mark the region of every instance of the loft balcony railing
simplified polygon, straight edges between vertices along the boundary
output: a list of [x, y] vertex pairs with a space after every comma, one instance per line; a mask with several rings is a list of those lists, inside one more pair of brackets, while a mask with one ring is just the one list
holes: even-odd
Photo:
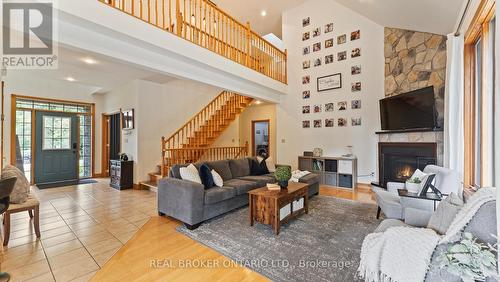
[[243, 24], [236, 20], [209, 1], [205, 0], [97, 0], [164, 30], [172, 33], [191, 42], [207, 49], [283, 83], [287, 84], [287, 52], [279, 49], [250, 29], [250, 23]]

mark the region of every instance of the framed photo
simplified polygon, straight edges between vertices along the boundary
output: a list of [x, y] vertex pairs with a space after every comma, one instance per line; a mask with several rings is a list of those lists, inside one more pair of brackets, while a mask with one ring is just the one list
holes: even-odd
[[308, 75], [304, 76], [302, 78], [302, 84], [309, 84], [310, 82], [310, 76]]
[[341, 111], [347, 110], [347, 102], [345, 101], [340, 101], [342, 102], [338, 102], [337, 107], [338, 105], [338, 110]]
[[310, 97], [310, 91], [308, 90], [306, 90], [302, 92], [302, 98], [305, 99], [309, 99]]
[[361, 91], [361, 82], [355, 82], [351, 84], [351, 91], [353, 92], [357, 92]]
[[338, 127], [343, 127], [347, 126], [347, 120], [344, 118], [338, 118]]
[[361, 118], [352, 118], [351, 121], [351, 125], [354, 126], [361, 126]]
[[320, 119], [316, 120], [313, 121], [314, 125], [314, 128], [321, 128], [322, 126], [322, 120]]
[[351, 73], [352, 75], [356, 75], [361, 73], [361, 65], [354, 65], [356, 66], [352, 66], [351, 69]]
[[309, 114], [310, 112], [310, 106], [303, 106], [302, 109], [302, 113], [305, 114]]
[[316, 52], [321, 50], [321, 42], [316, 42], [318, 43], [313, 44], [313, 52]]
[[303, 55], [306, 55], [310, 53], [310, 46], [307, 46], [303, 48]]
[[355, 31], [351, 32], [350, 40], [352, 41], [360, 39], [360, 30]]
[[322, 28], [318, 27], [314, 29], [313, 32], [313, 37], [316, 37], [321, 35], [321, 29]]
[[351, 103], [351, 108], [354, 109], [361, 109], [361, 100], [352, 100]]
[[305, 60], [307, 61], [303, 61], [303, 67], [302, 65], [303, 69], [307, 69], [310, 68], [310, 60]]
[[360, 48], [356, 48], [352, 50], [351, 53], [351, 58], [353, 58], [361, 56], [361, 52]]
[[339, 52], [337, 55], [337, 59], [338, 61], [342, 61], [347, 59], [347, 52], [345, 51], [341, 51], [343, 52]]
[[325, 127], [334, 127], [334, 123], [335, 123], [334, 119], [325, 119]]
[[314, 112], [315, 113], [321, 113], [322, 111], [322, 105], [318, 104], [316, 106], [315, 104], [313, 108]]
[[310, 32], [306, 32], [304, 33], [303, 34], [302, 41], [306, 41], [306, 40], [310, 39]]
[[126, 110], [122, 111], [122, 129], [127, 130], [131, 130], [135, 128], [134, 115], [134, 109], [128, 109], [130, 110]]
[[310, 23], [310, 17], [306, 17], [308, 18], [304, 18], [302, 21], [302, 23], [303, 27], [305, 27], [309, 25]]
[[310, 121], [308, 120], [304, 121], [302, 121], [302, 127], [305, 128], [310, 128]]
[[344, 34], [337, 37], [337, 43], [338, 45], [346, 43], [346, 34]]
[[330, 75], [317, 78], [317, 90], [318, 92], [330, 90], [334, 89], [338, 89], [342, 87], [342, 84], [341, 73], [337, 73], [337, 74]]
[[334, 110], [334, 103], [326, 103], [325, 106], [325, 112], [333, 112]]
[[332, 37], [331, 39], [329, 39], [325, 40], [325, 48], [329, 48], [333, 46], [334, 42]]
[[333, 55], [328, 55], [326, 56], [325, 57], [325, 64], [328, 64], [333, 63], [334, 59]]
[[322, 64], [322, 59], [320, 58], [318, 58], [314, 60], [314, 67], [321, 66]]
[[333, 31], [333, 23], [329, 23], [325, 25], [325, 33], [328, 33]]

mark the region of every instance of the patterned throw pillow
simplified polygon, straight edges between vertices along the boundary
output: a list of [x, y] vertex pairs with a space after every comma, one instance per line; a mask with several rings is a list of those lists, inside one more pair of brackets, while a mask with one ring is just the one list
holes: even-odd
[[439, 234], [444, 235], [448, 229], [457, 214], [464, 205], [463, 200], [458, 197], [455, 193], [451, 193], [448, 197], [441, 201], [441, 202], [433, 213], [428, 223], [427, 228], [433, 229], [435, 231]]
[[30, 190], [30, 183], [22, 172], [16, 167], [11, 165], [4, 166], [1, 176], [1, 178], [17, 177], [17, 180], [15, 184], [14, 189], [10, 196], [10, 203], [19, 204], [23, 203], [27, 200]]
[[186, 167], [182, 168], [181, 167], [179, 171], [182, 179], [202, 184], [202, 182], [198, 171], [196, 167], [192, 164], [191, 164]]
[[223, 187], [223, 180], [221, 176], [214, 170], [211, 171], [215, 186], [219, 187]]

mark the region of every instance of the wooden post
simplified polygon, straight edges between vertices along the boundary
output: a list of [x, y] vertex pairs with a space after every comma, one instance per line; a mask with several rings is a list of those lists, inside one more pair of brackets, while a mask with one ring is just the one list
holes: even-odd
[[165, 175], [165, 138], [166, 137], [162, 136], [161, 141], [161, 150], [162, 154], [161, 165], [161, 171], [160, 173], [163, 178]]
[[288, 56], [287, 49], [285, 49], [284, 67], [284, 83], [286, 84], [288, 83], [287, 76], [287, 58]]
[[249, 148], [249, 144], [247, 140], [245, 143], [245, 155], [248, 156]]
[[176, 9], [175, 7], [177, 30], [177, 35], [180, 37], [182, 37], [182, 24], [183, 26], [182, 19], [182, 14], [180, 10], [180, 0], [176, 0]]
[[246, 27], [246, 60], [245, 65], [248, 67], [250, 64], [250, 51], [251, 45], [250, 43], [251, 39], [251, 35], [250, 30], [251, 32], [250, 26], [250, 22], [247, 22]]

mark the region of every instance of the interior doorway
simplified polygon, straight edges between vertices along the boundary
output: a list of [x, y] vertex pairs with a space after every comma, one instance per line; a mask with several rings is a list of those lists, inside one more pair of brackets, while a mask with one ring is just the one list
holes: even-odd
[[252, 122], [252, 133], [251, 131], [252, 139], [252, 156], [260, 156], [266, 159], [270, 154], [270, 120], [257, 120]]
[[102, 114], [102, 138], [103, 142], [102, 147], [102, 171], [103, 177], [109, 177], [110, 169], [110, 160], [119, 159], [119, 155], [121, 151], [121, 131], [122, 127], [121, 118], [121, 114], [119, 111], [118, 113], [108, 114]]

